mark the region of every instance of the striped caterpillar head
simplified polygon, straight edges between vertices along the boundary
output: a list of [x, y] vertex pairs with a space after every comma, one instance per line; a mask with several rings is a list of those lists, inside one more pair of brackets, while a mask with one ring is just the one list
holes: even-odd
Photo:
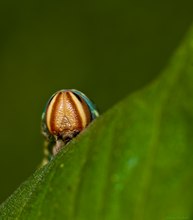
[[62, 140], [64, 144], [68, 142], [79, 133], [88, 126], [88, 124], [98, 116], [98, 112], [97, 112], [95, 107], [91, 101], [82, 93], [76, 90], [61, 90], [57, 92], [51, 97], [46, 106], [45, 110], [42, 115], [42, 134], [48, 139], [55, 139], [55, 141]]

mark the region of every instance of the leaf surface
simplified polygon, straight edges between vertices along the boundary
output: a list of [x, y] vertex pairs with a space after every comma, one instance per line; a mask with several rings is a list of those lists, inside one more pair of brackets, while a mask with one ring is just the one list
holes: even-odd
[[193, 213], [193, 116], [193, 33], [190, 33], [184, 43], [179, 49], [166, 70], [153, 82], [145, 88], [127, 97], [95, 121], [55, 157], [49, 164], [38, 170], [24, 183], [0, 207], [0, 219], [73, 219], [103, 219], [107, 220], [128, 219], [140, 220], [161, 219], [193, 219]]

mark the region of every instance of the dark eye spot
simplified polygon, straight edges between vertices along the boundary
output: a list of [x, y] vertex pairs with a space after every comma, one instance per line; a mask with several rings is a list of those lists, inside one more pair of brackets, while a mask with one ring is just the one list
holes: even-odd
[[81, 132], [79, 131], [74, 131], [73, 136], [74, 137], [75, 137]]
[[69, 142], [81, 132], [79, 131], [73, 131], [70, 135], [65, 137], [64, 139], [64, 143], [67, 144]]
[[72, 138], [68, 137], [66, 137], [64, 141], [65, 145], [66, 144], [72, 140]]

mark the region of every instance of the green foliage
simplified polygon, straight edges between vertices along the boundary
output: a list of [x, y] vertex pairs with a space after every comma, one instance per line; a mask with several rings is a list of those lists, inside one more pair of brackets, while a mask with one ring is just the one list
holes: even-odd
[[193, 39], [192, 34], [179, 50], [166, 71], [150, 85], [142, 90], [128, 97], [94, 122], [80, 135], [65, 148], [46, 166], [36, 171], [34, 175], [21, 186], [0, 208], [0, 218], [27, 219], [93, 219], [123, 220], [128, 219], [140, 220], [145, 219], [193, 219], [193, 208], [193, 175], [192, 171], [193, 163], [193, 98]]
[[42, 145], [43, 141], [40, 131], [40, 120], [43, 109], [49, 97], [55, 92], [61, 89], [77, 89], [83, 92], [98, 105], [100, 113], [104, 112], [128, 94], [140, 88], [148, 83], [158, 75], [164, 67], [189, 28], [193, 20], [193, 0], [179, 0], [171, 1], [165, 0], [127, 1], [129, 0], [113, 1], [98, 0], [94, 1], [86, 0], [82, 2], [78, 0], [72, 1], [35, 0], [31, 1], [20, 1], [11, 0], [0, 2], [0, 90], [1, 104], [0, 113], [1, 117], [0, 138], [0, 171], [1, 175], [0, 188], [0, 203], [4, 201], [36, 168], [42, 157]]

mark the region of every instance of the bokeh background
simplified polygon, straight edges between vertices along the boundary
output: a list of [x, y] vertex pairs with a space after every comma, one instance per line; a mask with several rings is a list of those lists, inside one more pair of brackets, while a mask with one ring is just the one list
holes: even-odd
[[40, 120], [42, 111], [47, 100], [55, 91], [65, 88], [75, 88], [84, 92], [95, 102], [102, 113], [128, 94], [143, 86], [156, 77], [167, 64], [169, 59], [187, 32], [193, 20], [192, 8], [193, 4], [192, 0], [176, 1], [161, 0], [131, 1], [122, 0], [118, 1], [86, 1], [44, 1], [40, 0], [18, 1], [1, 1], [0, 6], [0, 92], [1, 104], [0, 113], [1, 117], [0, 136], [0, 202], [7, 198], [24, 180], [34, 172], [42, 158], [42, 146], [43, 140], [40, 133]]

